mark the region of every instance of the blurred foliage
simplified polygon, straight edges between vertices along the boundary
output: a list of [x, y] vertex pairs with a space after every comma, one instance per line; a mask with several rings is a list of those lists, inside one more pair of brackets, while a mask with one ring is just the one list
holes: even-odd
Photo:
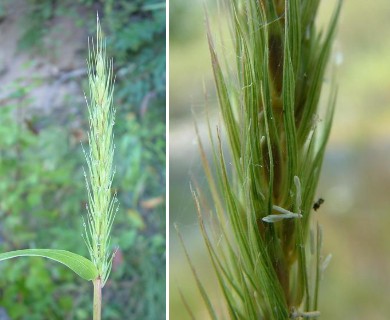
[[169, 30], [170, 42], [174, 43], [178, 42], [182, 44], [192, 40], [195, 35], [201, 31], [200, 23], [202, 22], [202, 17], [199, 11], [199, 7], [195, 2], [191, 2], [179, 0], [171, 0], [169, 10], [170, 21]]
[[[95, 28], [95, 15], [97, 11], [102, 21], [103, 29], [107, 31], [107, 43], [108, 55], [114, 58], [117, 79], [116, 98], [121, 104], [128, 103], [134, 106], [142, 103], [146, 93], [150, 93], [154, 99], [165, 100], [165, 1], [147, 0], [126, 1], [70, 0], [64, 0], [60, 2], [55, 0], [28, 0], [27, 5], [28, 10], [27, 17], [23, 22], [23, 31], [19, 41], [19, 50], [33, 50], [44, 51], [43, 36], [47, 33], [49, 28], [56, 27], [49, 24], [54, 17], [63, 16], [71, 17], [77, 25], [85, 25], [93, 36]], [[86, 13], [80, 9], [88, 9]]]
[[[116, 106], [115, 153], [116, 175], [113, 182], [121, 205], [113, 229], [113, 247], [119, 247], [113, 266], [113, 273], [103, 292], [103, 317], [109, 319], [165, 319], [165, 85], [165, 1], [104, 1], [82, 0], [75, 1], [29, 0], [19, 43], [19, 50], [27, 50], [34, 54], [44, 55], [44, 37], [56, 17], [70, 16], [76, 24], [85, 27], [93, 36], [97, 10], [107, 34], [108, 56], [113, 56], [116, 76], [116, 84], [114, 102]], [[25, 119], [24, 114], [31, 102], [27, 97], [34, 88], [16, 84], [14, 91], [1, 101], [0, 114], [0, 250], [5, 251], [23, 248], [45, 247], [67, 249], [87, 256], [86, 247], [81, 243], [82, 217], [85, 213], [86, 192], [82, 172], [85, 162], [79, 140], [86, 144], [87, 121], [83, 121], [83, 128], [74, 129], [72, 116], [64, 123], [54, 114]], [[19, 259], [0, 265], [0, 305], [12, 319], [90, 319], [93, 285], [83, 282], [61, 265], [35, 258], [30, 260]], [[6, 16], [6, 1], [1, 8]], [[86, 118], [86, 106], [80, 105]]]

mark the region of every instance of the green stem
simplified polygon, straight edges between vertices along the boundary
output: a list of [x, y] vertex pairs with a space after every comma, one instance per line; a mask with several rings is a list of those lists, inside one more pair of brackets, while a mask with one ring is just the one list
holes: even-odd
[[102, 292], [101, 281], [100, 277], [93, 280], [94, 291], [93, 312], [93, 320], [101, 320], [101, 314], [102, 296]]
[[314, 302], [313, 309], [316, 310], [318, 309], [318, 297], [319, 289], [321, 273], [320, 267], [321, 269], [321, 265], [322, 236], [321, 229], [318, 223], [317, 224], [317, 235], [316, 256], [316, 270], [315, 283]]

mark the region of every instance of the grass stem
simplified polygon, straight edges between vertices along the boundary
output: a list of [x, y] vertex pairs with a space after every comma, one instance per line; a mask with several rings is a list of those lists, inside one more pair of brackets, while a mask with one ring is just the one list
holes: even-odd
[[102, 296], [102, 291], [101, 280], [100, 278], [96, 278], [93, 282], [94, 291], [93, 306], [93, 320], [101, 320], [101, 316]]

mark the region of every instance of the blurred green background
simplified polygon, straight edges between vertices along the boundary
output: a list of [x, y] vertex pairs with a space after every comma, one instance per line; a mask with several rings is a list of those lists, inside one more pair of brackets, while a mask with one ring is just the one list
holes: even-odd
[[[340, 63], [337, 67], [339, 90], [336, 114], [317, 195], [325, 198], [325, 203], [315, 215], [324, 229], [324, 255], [331, 253], [333, 257], [323, 279], [320, 300], [321, 319], [388, 319], [390, 312], [388, 300], [390, 293], [390, 214], [390, 103], [390, 5], [387, 0], [370, 1], [357, 0], [344, 2], [337, 38], [334, 45], [333, 64]], [[190, 193], [190, 176], [194, 175], [199, 183], [205, 183], [200, 164], [194, 131], [194, 117], [197, 121], [205, 144], [208, 144], [205, 122], [207, 109], [214, 127], [219, 121], [215, 109], [216, 101], [205, 31], [202, 1], [170, 0], [170, 7], [170, 228], [170, 319], [189, 319], [179, 293], [180, 289], [198, 319], [207, 319], [207, 314], [172, 223], [177, 223], [200, 277], [206, 285], [207, 290], [214, 296], [217, 307], [224, 307], [218, 297], [218, 289], [198, 227], [194, 205]], [[319, 24], [329, 20], [335, 1], [322, 1]], [[217, 14], [214, 6], [209, 3], [210, 15], [215, 22]], [[228, 42], [216, 41], [218, 48], [226, 46]], [[218, 34], [218, 25], [214, 22], [213, 33]], [[207, 108], [204, 87], [207, 93]], [[330, 79], [325, 79], [326, 86]]]
[[[118, 193], [120, 208], [113, 229], [112, 249], [118, 247], [111, 276], [103, 291], [103, 319], [165, 319], [165, 113], [165, 0], [116, 1], [74, 0], [0, 0], [0, 252], [25, 248], [61, 248], [87, 256], [87, 250], [82, 239], [82, 218], [85, 214], [86, 191], [82, 169], [85, 163], [80, 142], [87, 148], [88, 121], [84, 92], [89, 95], [86, 72], [87, 38], [96, 35], [96, 11], [106, 35], [108, 56], [113, 57], [116, 77], [114, 101], [116, 112], [115, 141], [116, 148], [115, 159], [116, 173], [113, 184]], [[63, 266], [40, 258], [11, 260], [0, 264], [0, 319], [91, 319], [92, 301], [92, 284], [83, 281]]]

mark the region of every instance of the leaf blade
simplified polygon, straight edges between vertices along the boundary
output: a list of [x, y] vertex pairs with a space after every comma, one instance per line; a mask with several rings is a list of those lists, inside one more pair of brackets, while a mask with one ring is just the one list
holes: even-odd
[[98, 275], [98, 272], [96, 268], [90, 260], [82, 256], [69, 251], [64, 250], [50, 249], [22, 249], [24, 250], [19, 250], [2, 253], [0, 255], [0, 261], [6, 260], [19, 257], [43, 257], [52, 260], [56, 261], [68, 267], [82, 278], [88, 281], [95, 279]]

